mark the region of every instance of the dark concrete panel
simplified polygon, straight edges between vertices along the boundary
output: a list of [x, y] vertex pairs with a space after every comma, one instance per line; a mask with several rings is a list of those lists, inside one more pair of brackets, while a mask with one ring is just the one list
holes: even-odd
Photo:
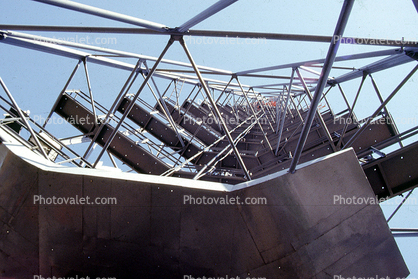
[[[39, 206], [39, 257], [40, 265], [39, 270], [41, 275], [56, 276], [62, 276], [66, 274], [51, 274], [51, 267], [55, 266], [64, 268], [73, 267], [79, 270], [82, 266], [83, 245], [83, 232], [82, 205], [65, 205], [43, 204]], [[58, 198], [71, 198], [82, 197], [83, 193], [82, 187], [83, 183], [83, 177], [60, 173], [40, 171], [39, 176], [39, 194], [46, 199], [56, 197], [58, 202]]]
[[[40, 170], [25, 161], [24, 166], [38, 172], [37, 188], [43, 197], [114, 197], [118, 200], [116, 205], [39, 205], [39, 246], [29, 247], [15, 233], [5, 238], [2, 230], [1, 238], [5, 240], [0, 258], [11, 262], [23, 255], [22, 247], [33, 251], [39, 250], [39, 273], [43, 276], [68, 276], [73, 274], [125, 278], [181, 278], [185, 275], [202, 276], [248, 276], [272, 278], [323, 278], [332, 273], [367, 275], [388, 273], [392, 276], [406, 276], [408, 272], [378, 205], [374, 204], [360, 205], [335, 204], [334, 195], [349, 197], [355, 196], [368, 198], [375, 197], [353, 151], [346, 151], [298, 169], [295, 174], [281, 173], [235, 186], [236, 191], [202, 189], [189, 184], [189, 180], [158, 177], [147, 182], [140, 180], [145, 176], [132, 176], [127, 180], [98, 171], [85, 169], [74, 173]], [[188, 194], [194, 197], [221, 198], [239, 197], [242, 202], [247, 198], [266, 198], [267, 204], [251, 205], [188, 204], [183, 201]], [[25, 222], [25, 210], [21, 210], [18, 222]], [[8, 257], [6, 250], [16, 250], [16, 257]], [[35, 267], [38, 262], [34, 259], [24, 263]], [[31, 188], [29, 181], [23, 181], [25, 186]], [[8, 164], [3, 164], [2, 171], [9, 168]], [[204, 187], [201, 181], [196, 186]], [[27, 274], [30, 270], [21, 267]], [[11, 271], [16, 272], [17, 264]]]
[[4, 144], [0, 144], [0, 277], [5, 278], [29, 278], [38, 273], [39, 260], [38, 259], [38, 208], [33, 205], [32, 195], [37, 193], [37, 169], [28, 167], [28, 164], [9, 151]]

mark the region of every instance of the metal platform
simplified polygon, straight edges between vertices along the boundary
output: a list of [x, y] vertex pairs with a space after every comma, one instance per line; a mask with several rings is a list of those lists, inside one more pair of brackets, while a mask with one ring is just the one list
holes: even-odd
[[[379, 50], [363, 51], [371, 44], [364, 38], [343, 37], [354, 0], [343, 1], [334, 33], [327, 36], [209, 30], [194, 30], [195, 25], [231, 5], [236, 1], [220, 0], [176, 28], [67, 0], [35, 0], [54, 6], [133, 25], [136, 28], [83, 26], [0, 25], [0, 44], [8, 49], [20, 48], [74, 61], [70, 68], [58, 64], [60, 70], [69, 72], [64, 83], [52, 92], [37, 88], [52, 104], [42, 110], [44, 118], [41, 122], [29, 113], [30, 107], [21, 107], [12, 95], [27, 96], [28, 92], [11, 92], [7, 87], [13, 80], [0, 80], [5, 95], [0, 93], [0, 222], [0, 278], [27, 278], [35, 275], [50, 276], [114, 276], [118, 278], [183, 278], [187, 273], [195, 277], [230, 276], [270, 278], [320, 278], [381, 276], [406, 277], [408, 271], [387, 223], [417, 186], [418, 125], [399, 130], [389, 105], [418, 71], [418, 43], [385, 39]], [[198, 37], [246, 39], [259, 36], [274, 42], [283, 40], [311, 43], [327, 43], [328, 51], [321, 58], [280, 64], [259, 63], [257, 68], [234, 71], [195, 63], [195, 46], [190, 48], [187, 37]], [[110, 33], [138, 36], [160, 35], [166, 44], [152, 42], [152, 49], [159, 49], [157, 57], [26, 33], [17, 31], [45, 32]], [[35, 195], [117, 197], [118, 206], [34, 206], [32, 199]], [[227, 198], [232, 196], [244, 199], [258, 197], [267, 199], [268, 205], [207, 205], [185, 204], [185, 197]], [[378, 203], [410, 191], [388, 221], [384, 218]], [[357, 51], [337, 55], [342, 44], [362, 45]], [[336, 203], [336, 197], [344, 199], [362, 198], [363, 204]], [[391, 74], [406, 66], [411, 66], [399, 79], [392, 78]], [[272, 48], [273, 55], [292, 50]], [[372, 104], [363, 102], [372, 96], [376, 101]], [[61, 123], [59, 127], [50, 124], [50, 119]], [[383, 94], [378, 83], [385, 86]]]
[[[233, 175], [218, 181], [230, 183], [238, 183], [244, 181], [244, 176], [239, 170], [239, 163], [234, 155], [228, 155], [216, 164], [212, 163], [221, 149], [228, 148], [228, 141], [219, 141], [222, 137], [222, 131], [215, 132], [209, 128], [205, 128], [199, 120], [210, 118], [208, 110], [199, 109], [199, 118], [194, 114], [187, 114], [187, 123], [184, 115], [174, 114], [172, 105], [170, 111], [175, 122], [189, 133], [180, 136], [185, 147], [183, 147], [173, 128], [167, 123], [162, 120], [160, 110], [148, 111], [135, 102], [127, 118], [137, 125], [134, 129], [148, 132], [157, 141], [171, 149], [175, 153], [187, 160], [194, 170], [200, 170], [204, 166], [211, 163], [216, 167], [214, 171], [218, 173], [227, 172]], [[237, 148], [252, 177], [260, 177], [288, 168], [291, 162], [287, 155], [296, 148], [299, 133], [294, 133], [295, 128], [301, 123], [301, 119], [289, 117], [285, 126], [289, 130], [282, 134], [284, 139], [279, 146], [283, 155], [275, 156], [273, 151], [266, 150], [260, 139], [249, 138], [243, 137], [241, 142], [237, 143]], [[166, 162], [119, 131], [109, 146], [108, 151], [126, 164], [139, 172], [159, 175], [166, 172], [171, 168]], [[94, 115], [88, 108], [65, 92], [59, 99], [53, 111], [72, 124], [86, 136], [94, 138], [99, 145], [104, 146], [114, 128], [107, 123], [93, 123]], [[396, 136], [389, 121], [384, 118], [377, 118], [370, 126], [357, 140], [352, 147], [359, 154], [373, 146], [392, 138]], [[332, 153], [332, 149], [319, 123], [314, 122], [301, 157], [300, 162], [306, 162]], [[336, 144], [345, 125], [337, 123], [343, 119], [348, 119], [348, 113], [337, 119], [327, 111], [322, 117], [329, 133], [335, 135], [332, 144]], [[342, 142], [345, 143], [359, 128], [361, 124], [352, 124], [346, 127], [346, 134]], [[116, 110], [122, 114], [132, 101], [124, 97]], [[277, 135], [271, 130], [267, 135], [272, 144], [277, 144]], [[173, 172], [172, 176], [185, 177], [192, 177], [193, 173], [184, 172]], [[252, 124], [242, 125], [236, 120], [237, 125], [229, 127], [234, 131], [239, 124], [242, 131]], [[379, 193], [380, 184], [373, 185], [375, 180], [371, 179], [372, 187]], [[81, 123], [76, 119], [91, 119], [90, 123]], [[204, 176], [200, 179], [217, 180], [212, 176]], [[247, 133], [247, 137], [254, 137], [254, 133]], [[212, 147], [207, 151], [202, 150], [208, 146]], [[394, 174], [398, 175], [400, 170], [395, 170]], [[251, 141], [261, 141], [253, 144]], [[101, 124], [105, 127], [100, 129]]]

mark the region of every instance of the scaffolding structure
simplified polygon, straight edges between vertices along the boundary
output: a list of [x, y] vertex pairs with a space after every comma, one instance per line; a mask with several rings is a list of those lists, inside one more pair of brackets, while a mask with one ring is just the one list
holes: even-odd
[[[391, 114], [387, 108], [388, 103], [416, 71], [416, 66], [385, 100], [382, 95], [372, 74], [406, 63], [416, 63], [418, 46], [409, 42], [395, 48], [390, 40], [386, 40], [391, 47], [387, 50], [361, 53], [340, 57], [336, 55], [340, 43], [368, 42], [359, 38], [344, 38], [343, 33], [354, 1], [345, 1], [333, 37], [233, 32], [228, 34], [242, 37], [263, 36], [271, 40], [331, 41], [326, 58], [236, 72], [197, 65], [184, 39], [185, 35], [222, 37], [227, 32], [190, 30], [193, 26], [236, 1], [220, 1], [178, 27], [174, 28], [70, 1], [49, 0], [40, 2], [135, 25], [143, 28], [113, 28], [88, 27], [89, 32], [103, 32], [165, 34], [170, 39], [158, 58], [18, 32], [14, 30], [74, 32], [84, 32], [87, 27], [1, 25], [1, 42], [74, 59], [77, 63], [42, 126], [26, 116], [18, 107], [3, 81], [2, 85], [10, 100], [3, 98], [3, 109], [9, 116], [1, 122], [11, 127], [27, 128], [31, 135], [25, 142], [43, 156], [60, 164], [73, 164], [79, 167], [94, 168], [103, 164], [104, 156], [108, 157], [105, 161], [115, 168], [123, 166], [124, 170], [163, 176], [174, 176], [236, 184], [289, 168], [289, 172], [294, 173], [298, 164], [350, 147], [354, 149], [377, 195], [381, 197], [392, 197], [413, 188], [417, 179], [412, 170], [407, 170], [402, 180], [395, 179], [392, 164], [399, 164], [392, 156], [399, 158], [398, 153], [411, 152], [417, 148], [416, 143], [404, 148], [401, 141], [417, 134], [418, 126], [400, 133]], [[88, 67], [91, 63], [131, 72], [109, 108], [101, 104], [100, 97], [93, 95]], [[355, 111], [357, 100], [367, 79], [371, 82], [381, 103], [372, 115], [364, 119], [357, 119]], [[58, 115], [70, 123], [78, 130], [74, 136], [60, 138], [48, 133], [49, 119]], [[173, 44], [180, 44], [190, 63], [164, 59], [165, 54]], [[354, 101], [350, 103], [343, 89], [344, 83], [355, 79], [361, 80]], [[84, 69], [88, 92], [69, 87], [74, 75]], [[327, 96], [336, 91], [343, 99], [347, 108], [336, 113]], [[367, 60], [371, 58], [376, 60], [359, 68], [338, 66], [339, 62]], [[345, 74], [333, 78], [329, 74], [332, 68], [347, 70]], [[77, 153], [71, 149], [71, 145], [87, 142], [87, 147]], [[397, 153], [385, 154], [381, 149], [399, 144]], [[275, 70], [288, 71], [287, 76], [273, 74]], [[136, 63], [127, 63], [117, 58], [129, 58]], [[101, 148], [98, 154], [91, 155], [97, 145]], [[252, 84], [243, 84], [241, 80], [250, 78]], [[411, 161], [404, 161], [409, 166]]]
[[[0, 109], [4, 117], [0, 121], [0, 128], [38, 155], [54, 164], [74, 167], [146, 174], [150, 177], [176, 177], [234, 185], [260, 178], [282, 171], [295, 175], [302, 164], [352, 147], [377, 199], [385, 200], [409, 192], [393, 214], [388, 218], [387, 223], [411, 195], [418, 182], [417, 162], [418, 150], [418, 126], [400, 131], [388, 105], [418, 71], [418, 43], [384, 39], [380, 45], [387, 49], [338, 56], [338, 48], [343, 44], [373, 45], [369, 39], [344, 37], [344, 31], [355, 0], [344, 0], [333, 35], [326, 36], [207, 30], [193, 30], [194, 26], [238, 1], [221, 0], [177, 27], [173, 27], [67, 0], [36, 0], [34, 1], [120, 22], [131, 24], [135, 28], [20, 25], [0, 25], [0, 43], [72, 59], [74, 64], [60, 92], [56, 92], [55, 101], [46, 118], [41, 122], [31, 117], [28, 108], [19, 106], [8, 87], [9, 81], [0, 80], [4, 94], [0, 92]], [[197, 64], [185, 36], [219, 38], [231, 37], [328, 43], [329, 47], [325, 58], [241, 70], [236, 72]], [[157, 57], [74, 42], [23, 32], [113, 33], [140, 36], [160, 35], [167, 38]], [[103, 95], [93, 91], [92, 69], [113, 69], [126, 77], [118, 92]], [[413, 68], [399, 83], [393, 82], [395, 88], [386, 97], [379, 89], [377, 76], [382, 72], [409, 63]], [[380, 102], [368, 117], [359, 117], [359, 101], [364, 94], [373, 94]], [[52, 119], [59, 119], [72, 129], [55, 132], [50, 125]], [[167, 58], [167, 52], [176, 46], [188, 62]], [[396, 228], [391, 231], [416, 235], [417, 229]], [[355, 91], [347, 92], [348, 84], [358, 83]], [[364, 92], [367, 83], [375, 92]], [[84, 80], [82, 85], [75, 77], [81, 75]], [[352, 62], [361, 67], [346, 66]], [[339, 104], [330, 95], [339, 97]], [[414, 4], [418, 11], [418, 2], [414, 0]]]

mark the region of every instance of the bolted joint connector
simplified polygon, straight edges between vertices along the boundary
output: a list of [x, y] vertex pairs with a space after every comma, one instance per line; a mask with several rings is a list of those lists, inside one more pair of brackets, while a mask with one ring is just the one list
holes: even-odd
[[179, 41], [180, 43], [184, 43], [183, 36], [183, 35], [174, 34], [172, 35], [171, 36], [170, 42], [171, 41]]
[[138, 70], [146, 77], [147, 75], [148, 77], [149, 71], [144, 69], [143, 69]]

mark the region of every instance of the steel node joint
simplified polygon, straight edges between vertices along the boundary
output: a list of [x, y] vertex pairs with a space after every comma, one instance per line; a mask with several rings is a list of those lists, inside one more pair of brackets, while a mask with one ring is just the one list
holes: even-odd
[[182, 44], [183, 46], [184, 42], [183, 35], [181, 34], [172, 34], [170, 40], [170, 42], [179, 41], [181, 45]]
[[176, 27], [174, 28], [167, 28], [168, 33], [172, 34], [173, 35], [184, 35], [190, 33], [189, 30], [183, 31], [180, 30], [180, 27]]

